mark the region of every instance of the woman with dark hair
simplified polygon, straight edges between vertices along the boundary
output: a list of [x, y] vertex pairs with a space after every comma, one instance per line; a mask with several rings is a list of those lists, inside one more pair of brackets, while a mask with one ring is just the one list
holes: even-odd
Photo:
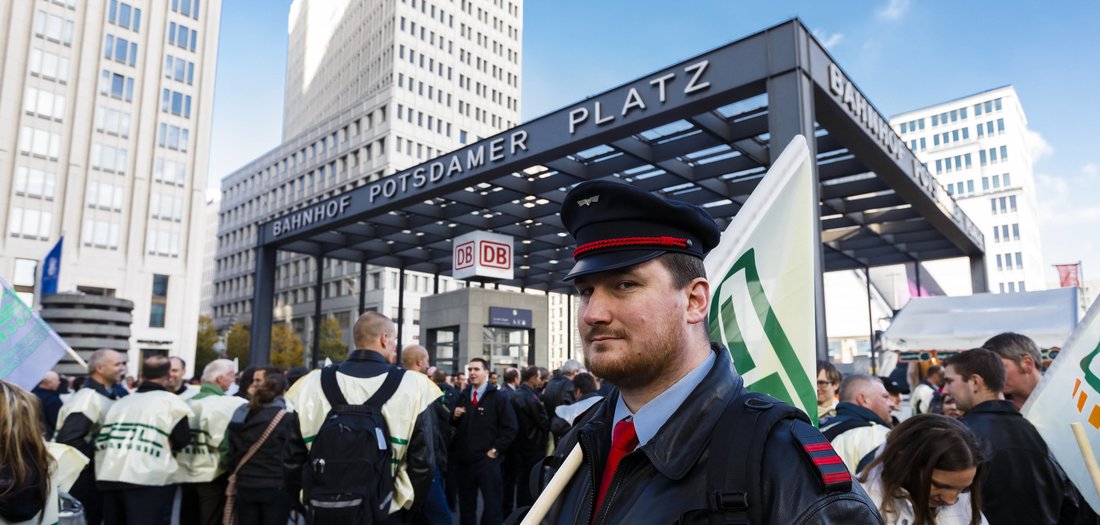
[[[42, 514], [50, 500], [51, 476], [53, 460], [46, 447], [44, 439], [38, 398], [14, 384], [0, 380], [0, 522], [20, 522], [30, 520]], [[55, 498], [53, 504], [56, 510], [57, 502]]]
[[[286, 524], [293, 504], [300, 490], [301, 466], [306, 460], [307, 453], [300, 431], [297, 415], [287, 410], [283, 395], [288, 387], [285, 375], [267, 373], [262, 382], [255, 388], [248, 405], [241, 405], [234, 414], [229, 425], [230, 453], [229, 473], [235, 472], [235, 500], [233, 504], [240, 525], [264, 524]], [[271, 432], [250, 455], [249, 450], [262, 438], [270, 426]]]
[[879, 454], [868, 466], [859, 480], [873, 501], [877, 503], [886, 525], [914, 524], [959, 525], [988, 525], [980, 510], [980, 480], [985, 464], [977, 439], [965, 425], [949, 417], [932, 414], [913, 416], [892, 430]]

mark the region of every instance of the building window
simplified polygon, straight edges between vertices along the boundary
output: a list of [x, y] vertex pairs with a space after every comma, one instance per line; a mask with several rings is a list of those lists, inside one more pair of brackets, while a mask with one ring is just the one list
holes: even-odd
[[51, 14], [45, 11], [40, 10], [36, 12], [34, 31], [35, 35], [41, 38], [70, 46], [72, 42], [73, 30], [73, 22], [62, 17]]
[[49, 52], [35, 48], [31, 50], [28, 64], [31, 74], [43, 78], [57, 81], [63, 83], [67, 83], [69, 76], [69, 59]]
[[165, 314], [167, 299], [169, 277], [165, 275], [160, 275], [154, 274], [151, 297], [149, 326], [162, 328], [165, 327]]
[[161, 108], [163, 112], [169, 113], [186, 118], [190, 117], [191, 102], [192, 96], [188, 95], [168, 89], [162, 89], [162, 103]]
[[185, 50], [195, 51], [197, 42], [197, 31], [191, 29], [186, 26], [173, 22], [169, 22], [168, 43]]
[[15, 261], [15, 266], [12, 281], [13, 288], [16, 294], [26, 305], [31, 306], [34, 302], [34, 294], [37, 277], [37, 271], [38, 261], [29, 259], [17, 259]]
[[24, 110], [26, 113], [58, 121], [61, 121], [64, 115], [65, 105], [66, 100], [64, 95], [43, 90], [39, 90], [32, 87], [27, 87], [24, 92]]
[[200, 0], [172, 0], [171, 9], [173, 11], [192, 18], [198, 21], [199, 15], [199, 8]]
[[1015, 256], [1016, 266], [1019, 269], [1023, 269], [1022, 252], [1015, 252]]
[[33, 197], [51, 200], [55, 197], [56, 179], [56, 174], [51, 172], [28, 168], [21, 166], [17, 166], [15, 170], [15, 185], [14, 189], [16, 194], [29, 197]]
[[188, 129], [160, 122], [158, 136], [158, 146], [185, 152], [188, 150], [189, 138], [189, 131]]
[[1012, 228], [1013, 240], [1019, 240], [1020, 238], [1019, 225], [1018, 223], [1014, 223], [1013, 225], [1012, 223]]
[[147, 231], [146, 252], [151, 255], [158, 255], [170, 257], [179, 257], [179, 250], [180, 236], [178, 232], [173, 232], [151, 229]]
[[137, 32], [140, 32], [141, 14], [141, 9], [132, 7], [130, 4], [116, 0], [110, 0], [108, 11], [108, 21], [112, 24]]
[[128, 163], [128, 151], [124, 148], [117, 148], [110, 146], [97, 143], [93, 143], [91, 150], [91, 167], [104, 171], [115, 173], [125, 173]]
[[19, 151], [24, 154], [54, 159], [58, 159], [60, 148], [60, 134], [55, 133], [27, 126], [22, 126], [19, 139]]
[[33, 209], [27, 209], [19, 207], [12, 207], [9, 222], [10, 226], [8, 231], [14, 236], [18, 236], [30, 239], [40, 239], [44, 240], [49, 239], [52, 222], [52, 213]]
[[96, 181], [89, 181], [86, 193], [86, 204], [88, 208], [121, 211], [123, 196], [123, 190], [122, 186]]
[[109, 221], [86, 219], [82, 231], [82, 237], [81, 241], [84, 246], [94, 247], [117, 250], [119, 245], [119, 224]]
[[155, 181], [171, 185], [184, 186], [186, 182], [186, 167], [185, 163], [161, 158], [156, 158], [154, 166], [154, 179]]
[[174, 56], [168, 55], [165, 60], [165, 77], [190, 85], [193, 85], [194, 69], [194, 63]]
[[104, 58], [126, 65], [133, 66], [136, 64], [137, 52], [137, 43], [128, 41], [128, 40], [108, 34], [105, 38], [104, 54]]
[[113, 73], [107, 70], [103, 70], [100, 79], [100, 93], [114, 98], [131, 102], [133, 98], [134, 84], [134, 79], [121, 74]]

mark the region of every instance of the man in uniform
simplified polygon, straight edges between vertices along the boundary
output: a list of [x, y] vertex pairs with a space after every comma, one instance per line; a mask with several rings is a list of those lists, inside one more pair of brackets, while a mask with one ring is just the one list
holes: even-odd
[[226, 431], [235, 410], [248, 402], [240, 397], [226, 395], [226, 390], [235, 382], [236, 372], [233, 362], [226, 359], [217, 359], [206, 365], [201, 376], [202, 382], [198, 392], [188, 403], [194, 415], [190, 420], [191, 428], [191, 443], [176, 456], [180, 467], [174, 479], [182, 484], [181, 523], [188, 524], [216, 525], [221, 523], [227, 482], [226, 463], [229, 451]]
[[112, 525], [170, 524], [173, 502], [177, 486], [172, 479], [178, 468], [175, 455], [190, 443], [189, 417], [193, 416], [187, 404], [168, 389], [172, 383], [169, 360], [162, 356], [151, 356], [143, 361], [142, 371], [144, 380], [135, 393], [119, 400], [112, 405], [96, 438], [95, 467], [98, 487], [103, 494], [105, 523]]
[[[441, 396], [440, 390], [424, 374], [404, 373], [395, 393], [382, 406], [382, 413], [387, 425], [397, 467], [393, 477], [395, 487], [390, 509], [391, 519], [403, 520], [411, 509], [414, 515], [428, 498], [435, 470], [433, 402]], [[397, 356], [397, 330], [394, 322], [380, 313], [369, 311], [360, 316], [353, 328], [353, 341], [356, 348], [338, 368], [335, 376], [340, 390], [348, 403], [355, 405], [364, 403], [381, 387], [392, 367], [389, 363]], [[314, 370], [298, 381], [285, 395], [298, 413], [301, 433], [308, 446], [312, 444], [331, 408], [323, 390], [320, 370]]]
[[112, 404], [117, 398], [112, 389], [121, 382], [127, 370], [123, 354], [112, 349], [99, 349], [92, 353], [88, 362], [90, 373], [82, 388], [74, 393], [61, 408], [57, 420], [60, 426], [55, 438], [56, 442], [74, 447], [90, 459], [69, 492], [83, 504], [87, 525], [98, 525], [102, 519], [102, 497], [96, 487], [94, 469], [95, 439]]
[[[665, 199], [636, 187], [613, 181], [581, 182], [566, 195], [560, 219], [577, 243], [574, 267], [565, 279], [572, 281], [580, 298], [577, 319], [587, 365], [595, 375], [613, 382], [620, 390], [593, 408], [559, 444], [554, 457], [563, 458], [579, 443], [584, 460], [548, 513], [545, 522], [582, 524], [704, 522], [710, 517], [742, 519], [758, 514], [761, 523], [840, 523], [881, 524], [875, 506], [840, 464], [825, 439], [808, 422], [783, 418], [770, 425], [753, 424], [769, 413], [795, 414], [779, 402], [756, 396], [746, 402], [742, 379], [734, 371], [728, 350], [709, 341], [707, 325], [711, 294], [702, 257], [719, 242], [720, 230], [711, 216], [699, 206]], [[761, 454], [716, 472], [708, 464], [720, 465], [742, 453], [732, 444], [753, 432], [762, 443]], [[726, 476], [743, 474], [747, 486], [728, 487]]]

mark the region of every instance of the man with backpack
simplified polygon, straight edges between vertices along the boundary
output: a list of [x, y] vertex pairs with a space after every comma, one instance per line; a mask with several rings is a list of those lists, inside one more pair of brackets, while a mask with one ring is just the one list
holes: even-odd
[[433, 402], [441, 396], [439, 388], [423, 374], [413, 373], [389, 364], [397, 350], [396, 325], [389, 318], [376, 312], [365, 312], [356, 322], [353, 329], [353, 339], [356, 347], [342, 364], [313, 371], [298, 381], [286, 396], [297, 409], [302, 435], [310, 450], [308, 462], [303, 468], [303, 502], [313, 523], [337, 523], [345, 525], [402, 521], [407, 513], [425, 502], [432, 484], [435, 467]]
[[592, 373], [613, 382], [619, 389], [590, 410], [560, 442], [549, 465], [563, 460], [578, 443], [584, 455], [580, 465], [542, 522], [560, 524], [679, 523], [882, 524], [874, 505], [851, 477], [828, 443], [802, 412], [768, 396], [746, 392], [725, 348], [709, 341], [707, 322], [712, 292], [703, 263], [704, 254], [717, 245], [721, 234], [713, 218], [700, 206], [666, 199], [642, 188], [606, 179], [578, 184], [565, 196], [560, 219], [576, 241], [575, 265], [566, 279], [572, 281], [579, 295], [577, 319], [587, 366]]

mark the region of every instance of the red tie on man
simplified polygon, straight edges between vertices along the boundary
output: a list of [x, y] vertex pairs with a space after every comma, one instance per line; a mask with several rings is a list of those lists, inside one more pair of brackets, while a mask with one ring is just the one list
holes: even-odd
[[627, 418], [615, 424], [612, 445], [605, 465], [594, 511], [598, 513], [615, 472], [622, 458], [634, 450], [639, 443], [632, 418]]
[[472, 398], [471, 402], [474, 407], [476, 408], [478, 404], [478, 396], [476, 388], [475, 390], [472, 390]]

